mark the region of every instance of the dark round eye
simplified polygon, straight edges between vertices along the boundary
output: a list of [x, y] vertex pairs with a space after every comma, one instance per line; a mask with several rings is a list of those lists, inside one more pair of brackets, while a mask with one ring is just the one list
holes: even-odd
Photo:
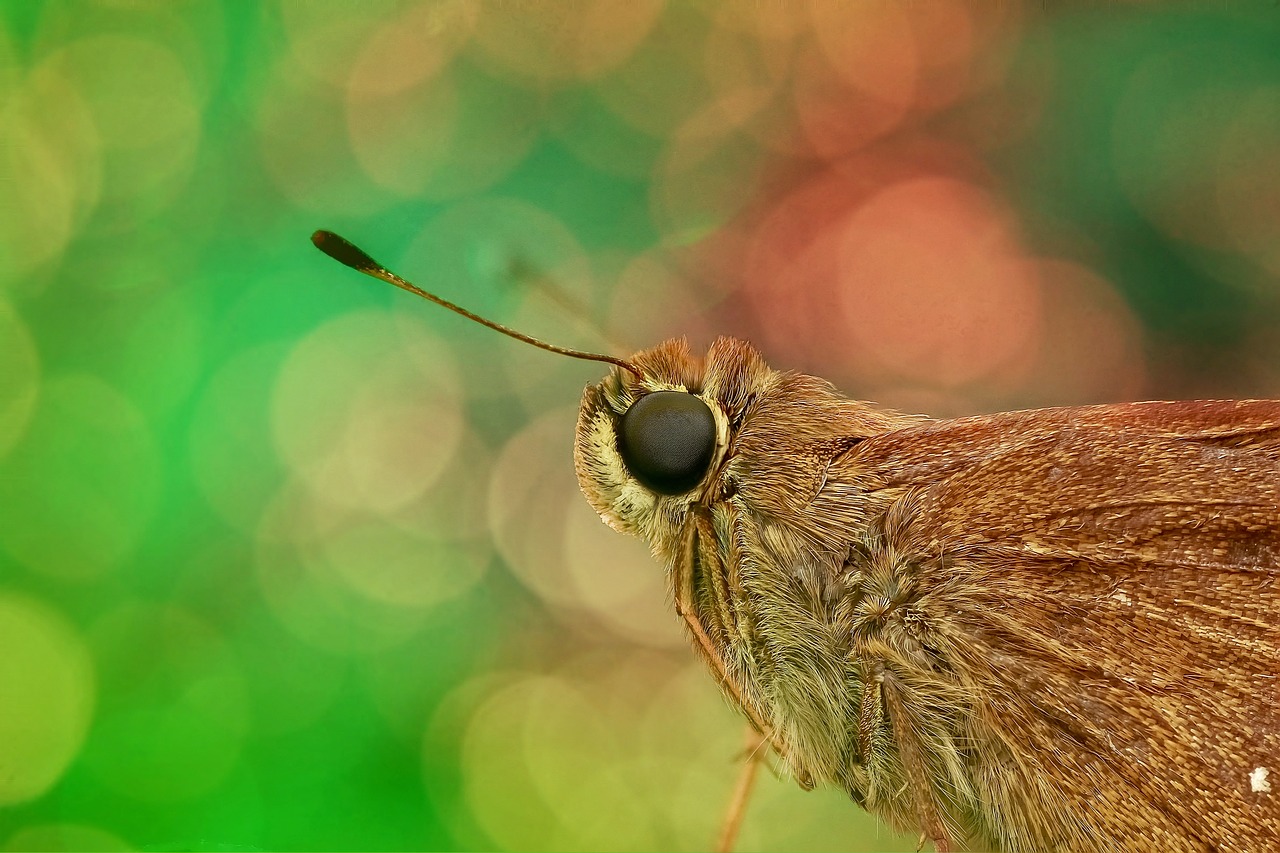
[[692, 394], [675, 391], [659, 391], [641, 397], [623, 415], [619, 434], [620, 452], [629, 471], [642, 485], [659, 494], [674, 495], [689, 491], [701, 481], [710, 466], [716, 446], [716, 422], [708, 405]]

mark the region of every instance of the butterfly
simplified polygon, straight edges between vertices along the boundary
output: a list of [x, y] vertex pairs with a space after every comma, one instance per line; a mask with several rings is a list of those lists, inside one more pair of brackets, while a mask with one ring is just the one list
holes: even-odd
[[611, 364], [611, 373], [584, 392], [575, 436], [575, 468], [584, 495], [611, 528], [644, 539], [666, 573], [678, 615], [717, 682], [800, 784], [834, 786], [899, 830], [917, 830], [939, 850], [977, 846], [1009, 851], [1277, 850], [1280, 842], [1280, 401], [1153, 402], [1015, 412], [947, 420], [902, 414], [846, 398], [819, 377], [773, 370], [747, 342], [721, 337], [699, 356], [682, 340], [668, 341], [625, 359], [552, 346], [472, 314], [401, 279], [332, 232], [316, 232], [314, 243], [342, 262], [545, 350]]

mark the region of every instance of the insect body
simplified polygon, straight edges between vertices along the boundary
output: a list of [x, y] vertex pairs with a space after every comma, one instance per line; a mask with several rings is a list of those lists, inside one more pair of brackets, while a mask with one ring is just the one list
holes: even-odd
[[[643, 538], [667, 570], [677, 610], [718, 681], [801, 783], [834, 785], [899, 829], [919, 829], [940, 849], [981, 845], [1007, 851], [1280, 850], [1280, 401], [1146, 403], [1020, 412], [942, 421], [890, 412], [844, 398], [822, 379], [772, 370], [748, 344], [723, 337], [701, 358], [677, 339], [624, 359], [534, 344], [616, 367], [583, 395], [575, 442], [575, 470], [588, 501], [613, 529]], [[351, 266], [454, 308], [389, 273], [337, 236], [317, 231], [316, 245]]]
[[[801, 777], [837, 786], [900, 829], [920, 828], [939, 845], [977, 843], [1012, 850], [1280, 850], [1280, 792], [1255, 781], [1280, 758], [1280, 401], [1148, 403], [1022, 412], [944, 421], [888, 413], [842, 397], [820, 379], [774, 371], [744, 342], [720, 338], [702, 359], [674, 340], [631, 358], [639, 377], [620, 369], [584, 394], [577, 432], [576, 467], [583, 492], [612, 528], [644, 538], [669, 569], [675, 597], [700, 649], [728, 691]], [[645, 403], [679, 395], [708, 411], [686, 424]], [[649, 472], [665, 452], [675, 457], [672, 489]]]

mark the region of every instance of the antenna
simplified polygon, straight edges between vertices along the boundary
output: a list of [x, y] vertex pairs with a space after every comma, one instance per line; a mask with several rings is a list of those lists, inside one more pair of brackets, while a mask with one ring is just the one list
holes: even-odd
[[331, 231], [317, 229], [311, 237], [313, 244], [328, 256], [353, 269], [412, 293], [496, 331], [536, 347], [555, 353], [579, 359], [608, 363], [628, 370], [638, 378], [643, 378], [641, 371], [629, 361], [616, 357], [552, 345], [485, 318], [420, 288], [386, 269], [369, 255], [351, 242]]

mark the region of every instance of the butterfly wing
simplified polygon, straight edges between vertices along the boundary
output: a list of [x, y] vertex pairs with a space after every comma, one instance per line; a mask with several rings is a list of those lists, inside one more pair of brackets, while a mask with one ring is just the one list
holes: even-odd
[[[953, 820], [1006, 849], [1280, 849], [1280, 408], [1280, 402], [1143, 404], [1031, 412], [921, 424], [861, 442], [831, 464], [814, 513], [838, 528], [841, 503], [857, 495], [893, 495], [888, 514], [858, 543], [852, 565], [865, 581], [868, 566], [886, 566], [905, 593], [895, 630], [854, 617], [854, 657], [863, 671], [881, 669], [880, 711], [899, 754], [895, 766], [913, 786], [926, 786], [921, 809], [962, 814]], [[961, 691], [967, 698], [946, 739], [930, 735], [930, 686]], [[965, 767], [962, 784], [939, 785], [937, 767], [958, 762]]]

